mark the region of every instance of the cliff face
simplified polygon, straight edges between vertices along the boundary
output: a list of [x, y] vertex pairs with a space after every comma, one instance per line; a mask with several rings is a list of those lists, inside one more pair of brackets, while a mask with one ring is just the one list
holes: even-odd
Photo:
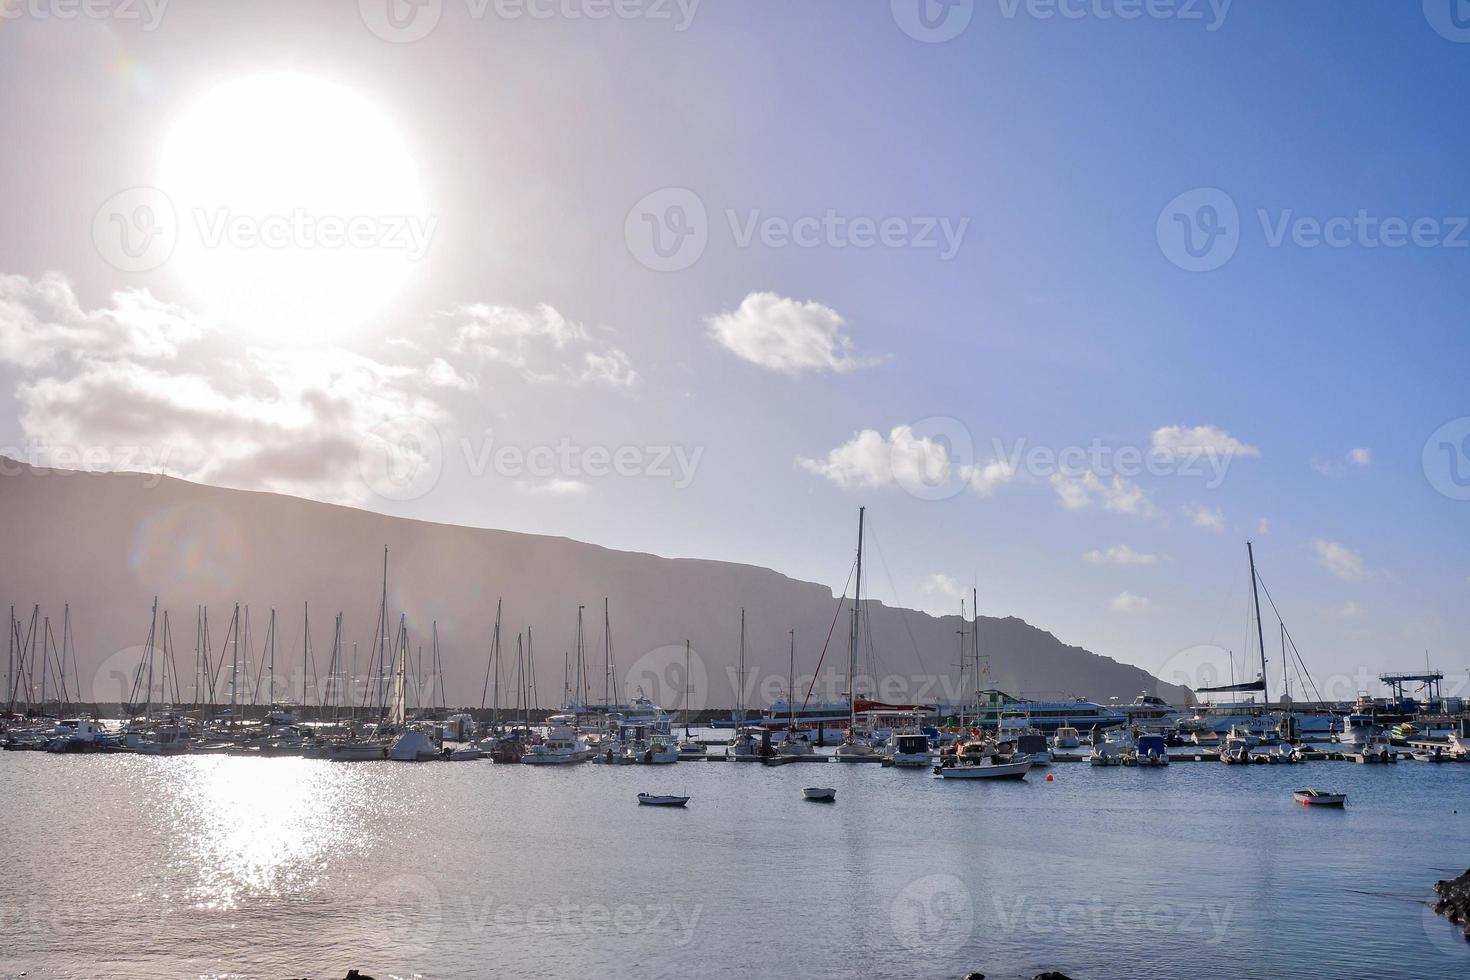
[[[451, 704], [480, 705], [497, 600], [504, 601], [502, 702], [514, 703], [516, 634], [533, 629], [538, 702], [549, 706], [562, 701], [565, 652], [575, 650], [577, 606], [586, 605], [587, 685], [599, 701], [603, 690], [603, 597], [610, 599], [615, 674], [628, 696], [638, 689], [669, 707], [684, 701], [684, 640], [691, 641], [691, 705], [697, 709], [735, 704], [740, 610], [747, 616], [746, 705], [761, 707], [786, 689], [788, 629], [796, 629], [798, 689], [804, 693], [822, 657], [815, 697], [832, 697], [845, 690], [847, 621], [829, 588], [753, 566], [620, 552], [562, 538], [416, 522], [281, 495], [227, 490], [153, 476], [36, 470], [8, 460], [0, 477], [0, 602], [14, 605], [24, 631], [37, 602], [60, 642], [62, 604], [70, 602], [81, 693], [85, 699], [121, 700], [149, 631], [153, 596], [167, 612], [181, 697], [188, 701], [196, 673], [196, 607], [208, 607], [212, 661], [234, 655], [226, 633], [236, 602], [250, 609], [249, 673], [260, 673], [271, 610], [277, 611], [276, 696], [300, 699], [303, 670], [303, 603], [309, 603], [315, 673], [326, 675], [336, 613], [343, 612], [343, 659], [366, 675], [375, 638], [384, 545], [389, 549], [388, 606], [392, 620], [404, 614], [415, 658], [423, 645], [423, 673], [428, 674], [431, 623], [437, 620], [445, 691]], [[1016, 618], [980, 619], [980, 645], [989, 667], [981, 685], [1035, 697], [1068, 695], [1130, 699], [1144, 689], [1181, 704], [1186, 693], [1136, 668], [1088, 653]], [[858, 692], [896, 701], [950, 699], [960, 690], [955, 664], [959, 619], [871, 603]]]

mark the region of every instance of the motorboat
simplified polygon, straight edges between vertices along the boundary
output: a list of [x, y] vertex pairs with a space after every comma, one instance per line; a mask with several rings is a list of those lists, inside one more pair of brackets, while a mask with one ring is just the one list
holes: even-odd
[[1414, 749], [1411, 753], [1411, 758], [1416, 761], [1429, 762], [1446, 762], [1454, 760], [1451, 752], [1446, 751], [1447, 747], [1436, 745], [1432, 747], [1422, 747]]
[[807, 787], [802, 790], [803, 798], [808, 801], [825, 802], [835, 802], [835, 796], [836, 792], [835, 788], [811, 787]]
[[1346, 794], [1325, 792], [1313, 789], [1303, 789], [1293, 792], [1294, 799], [1304, 805], [1309, 806], [1344, 807], [1346, 800]]
[[1094, 766], [1121, 766], [1127, 757], [1135, 751], [1135, 745], [1131, 736], [1121, 731], [1112, 731], [1102, 738], [1095, 732], [1093, 745], [1088, 762]]
[[649, 793], [639, 793], [637, 797], [639, 805], [665, 807], [674, 807], [683, 808], [688, 802], [691, 797], [685, 796], [648, 794]]
[[895, 733], [888, 739], [884, 749], [884, 760], [895, 767], [925, 767], [932, 763], [928, 736], [918, 733]]
[[648, 765], [671, 764], [677, 762], [679, 758], [679, 749], [669, 736], [654, 735], [645, 743], [640, 743], [635, 746], [635, 762]]
[[471, 761], [481, 759], [485, 754], [478, 744], [472, 743], [461, 743], [449, 749], [445, 754], [445, 758], [449, 761]]
[[533, 765], [561, 765], [578, 763], [588, 760], [589, 748], [575, 730], [568, 726], [554, 726], [542, 743], [530, 746], [520, 758], [521, 763]]
[[45, 750], [54, 753], [65, 753], [94, 751], [112, 742], [112, 738], [97, 720], [77, 718], [62, 720], [51, 730], [49, 739], [45, 742]]
[[690, 737], [686, 736], [677, 743], [678, 760], [691, 760], [704, 759], [708, 755], [706, 746]]
[[1038, 731], [1033, 730], [1016, 736], [1015, 754], [1029, 757], [1033, 768], [1037, 768], [1049, 766], [1053, 759], [1046, 737]]
[[956, 759], [951, 757], [932, 769], [934, 774], [947, 779], [1022, 779], [1032, 766], [1031, 759], [1023, 757], [1017, 761], [1007, 762], [997, 762], [990, 758], [974, 761], [962, 758]]
[[1130, 757], [1135, 765], [1145, 767], [1167, 766], [1170, 761], [1165, 737], [1160, 734], [1144, 734], [1139, 736], [1134, 751]]

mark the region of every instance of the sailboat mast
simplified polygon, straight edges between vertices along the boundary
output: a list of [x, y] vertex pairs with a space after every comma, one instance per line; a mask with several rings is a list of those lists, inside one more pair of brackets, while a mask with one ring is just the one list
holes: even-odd
[[1252, 543], [1247, 540], [1248, 558], [1250, 569], [1253, 600], [1261, 661], [1261, 671], [1263, 710], [1269, 707], [1269, 690], [1266, 669], [1266, 661], [1257, 576], [1254, 560]]
[[736, 693], [736, 702], [737, 716], [736, 721], [737, 731], [745, 719], [746, 708], [744, 703], [746, 670], [745, 665], [745, 611], [742, 607], [740, 622], [740, 631], [738, 655], [738, 675], [739, 687]]
[[612, 703], [613, 687], [612, 660], [610, 626], [609, 599], [605, 596], [604, 603], [605, 670], [604, 685], [604, 707], [610, 707]]
[[684, 702], [684, 721], [685, 737], [688, 738], [690, 734], [689, 727], [689, 707], [691, 683], [690, 672], [690, 642], [686, 637], [686, 647], [685, 668], [686, 686]]
[[794, 732], [794, 628], [789, 631], [790, 639], [788, 685], [788, 732]]
[[859, 643], [861, 600], [863, 535], [864, 529], [865, 507], [860, 507], [854, 598], [850, 640], [848, 682], [849, 712], [849, 732], [855, 728], [856, 712], [855, 708], [856, 700], [855, 681]]

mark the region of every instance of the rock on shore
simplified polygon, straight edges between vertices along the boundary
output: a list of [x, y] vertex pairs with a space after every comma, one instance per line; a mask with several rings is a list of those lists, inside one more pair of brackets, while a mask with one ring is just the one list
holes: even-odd
[[1433, 887], [1439, 897], [1434, 906], [1435, 912], [1444, 916], [1463, 930], [1466, 940], [1470, 942], [1470, 869], [1455, 879], [1437, 881]]

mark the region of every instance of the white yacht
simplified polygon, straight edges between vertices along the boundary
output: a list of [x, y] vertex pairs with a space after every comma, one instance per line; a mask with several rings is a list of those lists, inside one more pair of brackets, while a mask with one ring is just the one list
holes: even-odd
[[1174, 730], [1181, 720], [1181, 712], [1156, 695], [1149, 694], [1145, 691], [1140, 693], [1130, 704], [1120, 707], [1130, 726], [1143, 732], [1167, 733]]
[[521, 758], [521, 762], [532, 765], [558, 765], [579, 763], [588, 760], [590, 751], [587, 745], [576, 731], [568, 726], [560, 725], [552, 728], [543, 742], [530, 747]]

